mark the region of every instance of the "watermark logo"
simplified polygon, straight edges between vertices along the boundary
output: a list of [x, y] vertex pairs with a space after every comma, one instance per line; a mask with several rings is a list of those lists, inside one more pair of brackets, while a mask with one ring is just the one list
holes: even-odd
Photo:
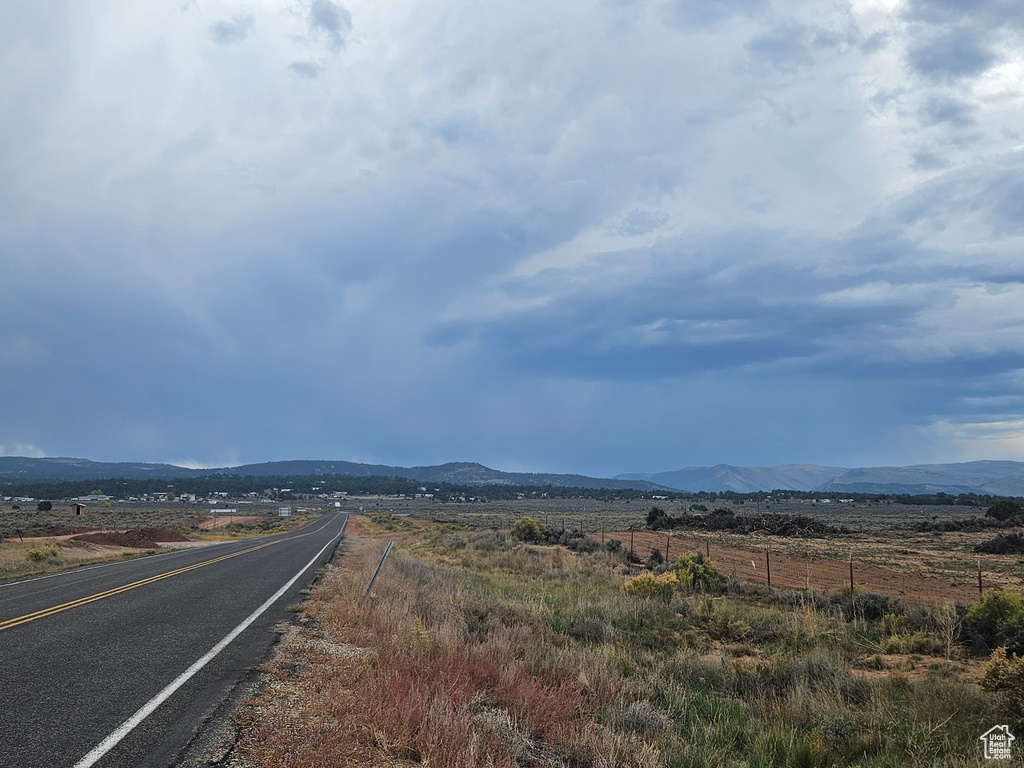
[[1011, 746], [1015, 738], [1011, 733], [1007, 725], [997, 725], [979, 737], [984, 743], [984, 759], [1005, 760], [1011, 759]]

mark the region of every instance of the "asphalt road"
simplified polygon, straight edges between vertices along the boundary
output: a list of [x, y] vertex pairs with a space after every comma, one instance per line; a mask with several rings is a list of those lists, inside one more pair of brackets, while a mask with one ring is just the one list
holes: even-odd
[[[292, 533], [185, 550], [12, 583], [0, 584], [0, 768], [160, 767], [171, 766], [201, 724], [247, 673], [266, 656], [276, 637], [271, 628], [288, 615], [286, 607], [299, 601], [318, 568], [330, 558], [342, 530], [346, 515], [331, 515]], [[296, 577], [294, 582], [232, 640], [229, 636]], [[219, 644], [225, 646], [199, 670], [182, 680], [184, 674]], [[127, 721], [157, 706], [134, 727]], [[121, 740], [110, 747], [108, 738], [126, 731]], [[174, 681], [180, 686], [167, 695]], [[99, 745], [110, 749], [97, 755]]]

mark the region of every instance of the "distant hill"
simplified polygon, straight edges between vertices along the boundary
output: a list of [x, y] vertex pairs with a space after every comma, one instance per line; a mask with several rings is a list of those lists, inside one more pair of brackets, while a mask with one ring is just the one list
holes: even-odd
[[521, 485], [594, 488], [599, 489], [665, 489], [650, 481], [597, 478], [571, 474], [512, 473], [491, 469], [477, 463], [450, 463], [433, 466], [406, 467], [357, 463], [344, 461], [299, 460], [258, 463], [227, 468], [193, 469], [168, 464], [126, 462], [112, 463], [70, 458], [46, 458], [0, 457], [0, 481], [12, 482], [97, 480], [108, 479], [184, 478], [222, 474], [244, 476], [302, 476], [325, 475], [378, 476], [398, 477], [426, 482], [445, 482], [462, 485]]
[[477, 463], [457, 462], [428, 466], [406, 467], [338, 461], [304, 460], [270, 462], [211, 469], [193, 469], [167, 464], [130, 462], [112, 463], [69, 458], [0, 457], [0, 482], [69, 481], [110, 479], [183, 478], [214, 475], [287, 476], [336, 475], [397, 477], [427, 482], [445, 482], [461, 485], [520, 485], [617, 489], [703, 491], [747, 493], [780, 489], [834, 493], [934, 494], [941, 491], [950, 494], [970, 493], [1006, 496], [1024, 496], [1024, 462], [993, 461], [889, 467], [849, 468], [803, 464], [794, 464], [763, 467], [744, 467], [721, 464], [710, 467], [689, 467], [672, 472], [623, 474], [610, 479], [571, 474], [502, 472]]
[[800, 464], [765, 467], [741, 467], [724, 464], [720, 464], [710, 467], [688, 467], [680, 470], [653, 474], [631, 474], [617, 475], [615, 479], [644, 480], [678, 490], [750, 493], [763, 490], [783, 489], [809, 491], [814, 490], [847, 471], [843, 468]]
[[1024, 496], [1024, 463], [1008, 461], [978, 461], [965, 463], [917, 465], [905, 467], [879, 467], [848, 470], [822, 485], [819, 490], [840, 492], [929, 494], [938, 492], [953, 493], [971, 493], [1007, 496]]
[[964, 463], [915, 465], [904, 467], [875, 467], [854, 469], [802, 464], [765, 467], [743, 467], [721, 464], [710, 467], [690, 467], [675, 471], [652, 474], [618, 474], [617, 479], [645, 480], [677, 490], [749, 493], [779, 489], [808, 491], [921, 495], [942, 492], [950, 494], [970, 493], [1006, 496], [1024, 496], [1024, 462], [1002, 461], [977, 461]]

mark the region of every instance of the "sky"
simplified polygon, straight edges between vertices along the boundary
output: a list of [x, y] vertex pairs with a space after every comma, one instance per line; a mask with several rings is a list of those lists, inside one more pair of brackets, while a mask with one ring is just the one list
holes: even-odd
[[487, 3], [464, 0], [171, 0], [133, 4], [103, 0], [0, 2], [0, 455], [71, 456], [110, 461], [166, 461], [196, 467], [303, 458], [411, 465], [471, 460], [509, 471], [580, 472], [599, 476], [707, 465], [809, 463], [855, 466], [1024, 458], [1024, 11], [1019, 0], [792, 0], [611, 0]]

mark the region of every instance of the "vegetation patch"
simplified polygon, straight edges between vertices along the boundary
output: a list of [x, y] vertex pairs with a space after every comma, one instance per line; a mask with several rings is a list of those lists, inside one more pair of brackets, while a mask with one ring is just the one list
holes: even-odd
[[687, 512], [677, 516], [654, 513], [655, 507], [647, 518], [649, 527], [655, 530], [675, 530], [718, 531], [747, 534], [756, 532], [774, 536], [803, 537], [811, 538], [850, 533], [849, 529], [844, 526], [835, 526], [812, 516], [781, 513], [751, 514], [738, 514], [727, 508], [718, 508], [707, 514], [691, 514]]
[[864, 766], [976, 766], [979, 735], [996, 722], [1018, 723], [1020, 710], [1012, 693], [1020, 661], [1011, 652], [993, 656], [986, 690], [966, 675], [962, 662], [973, 650], [969, 636], [991, 618], [993, 639], [1007, 639], [1017, 611], [1011, 598], [983, 608], [912, 609], [885, 595], [771, 590], [726, 579], [708, 559], [689, 554], [640, 574], [620, 551], [575, 552], [538, 542], [536, 527], [526, 524], [509, 536], [497, 531], [470, 533], [444, 525], [403, 534], [367, 602], [360, 599], [383, 542], [365, 539], [313, 590], [305, 611], [312, 642], [272, 672], [281, 688], [253, 703], [237, 740], [243, 756], [260, 766], [420, 764], [434, 766]]
[[1024, 554], [1024, 534], [1020, 533], [1011, 533], [1007, 534], [998, 534], [994, 537], [983, 542], [976, 547], [974, 551], [987, 554]]

